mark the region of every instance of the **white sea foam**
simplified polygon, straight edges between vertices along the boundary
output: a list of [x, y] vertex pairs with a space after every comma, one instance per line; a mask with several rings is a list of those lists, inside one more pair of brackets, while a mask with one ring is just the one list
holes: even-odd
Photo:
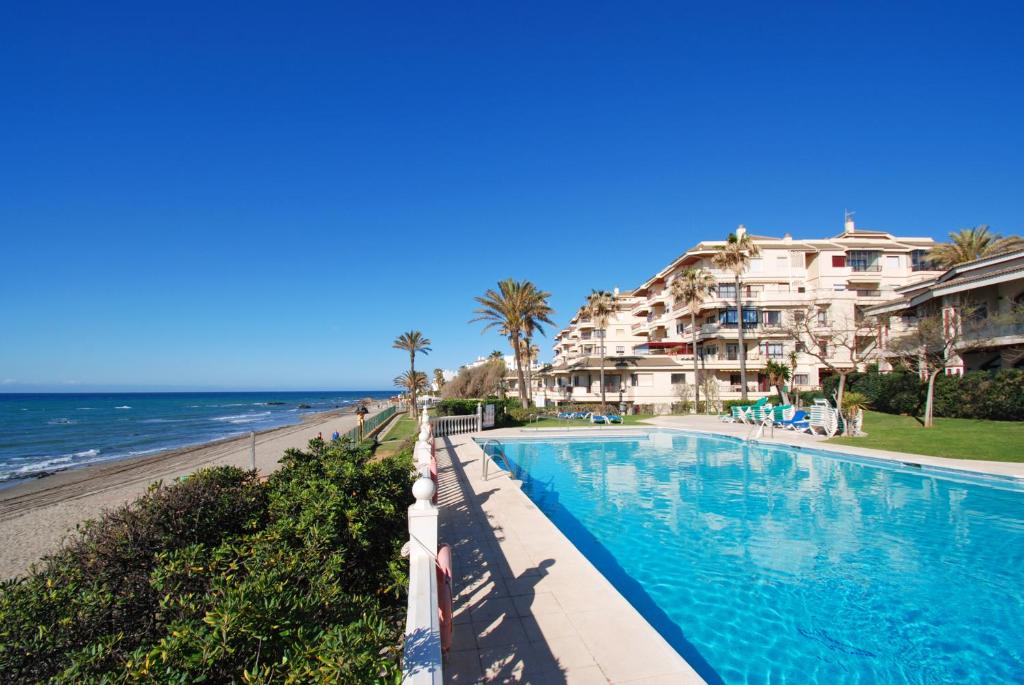
[[[104, 458], [95, 459], [100, 456], [101, 451], [95, 448], [55, 457], [50, 456], [30, 458], [33, 462], [0, 474], [0, 482], [14, 479], [23, 478], [51, 471], [59, 471], [71, 467], [104, 460]], [[19, 458], [18, 461], [23, 461], [27, 458]]]
[[90, 449], [83, 451], [74, 453], [70, 455], [76, 458], [89, 457], [96, 456], [100, 454], [100, 449]]
[[247, 423], [260, 420], [265, 417], [270, 415], [271, 411], [269, 411], [252, 414], [232, 415], [231, 416], [215, 417], [210, 420], [228, 422], [234, 424]]
[[58, 418], [52, 419], [48, 421], [48, 425], [72, 425], [77, 424], [78, 421], [65, 417]]
[[124, 410], [130, 409], [133, 407], [129, 406], [125, 405], [126, 406], [118, 406], [114, 407], [115, 409]]

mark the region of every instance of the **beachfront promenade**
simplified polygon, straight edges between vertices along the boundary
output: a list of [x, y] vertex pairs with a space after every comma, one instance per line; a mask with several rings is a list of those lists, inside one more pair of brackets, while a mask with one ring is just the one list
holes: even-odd
[[[0, 538], [4, 543], [0, 550], [0, 579], [21, 574], [44, 555], [57, 549], [63, 539], [83, 521], [97, 516], [105, 509], [122, 505], [142, 495], [153, 481], [168, 481], [208, 466], [232, 465], [244, 468], [251, 468], [250, 437], [240, 438], [138, 458], [120, 460], [62, 472], [0, 490]], [[256, 442], [256, 466], [261, 473], [270, 473], [278, 468], [278, 461], [287, 448], [304, 448], [310, 440], [322, 434], [326, 440], [335, 432], [343, 433], [355, 427], [359, 421], [354, 414], [319, 416], [301, 424], [275, 429], [258, 434]], [[372, 406], [368, 418], [385, 409], [386, 404]]]

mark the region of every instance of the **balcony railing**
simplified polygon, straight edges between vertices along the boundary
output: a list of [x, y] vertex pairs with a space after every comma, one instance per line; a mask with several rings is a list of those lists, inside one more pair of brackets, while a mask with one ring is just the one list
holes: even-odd
[[853, 272], [881, 272], [882, 269], [880, 263], [870, 263], [859, 260], [848, 260], [848, 264]]
[[857, 297], [881, 297], [881, 291], [877, 289], [859, 289], [855, 291]]

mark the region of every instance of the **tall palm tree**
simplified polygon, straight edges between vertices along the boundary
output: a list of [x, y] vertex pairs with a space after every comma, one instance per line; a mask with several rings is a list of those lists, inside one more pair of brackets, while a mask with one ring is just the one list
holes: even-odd
[[602, 413], [606, 411], [605, 366], [605, 345], [606, 329], [610, 318], [615, 309], [615, 296], [607, 291], [599, 290], [593, 290], [588, 297], [585, 309], [591, 318], [595, 328], [598, 332], [600, 339], [600, 381]]
[[550, 293], [538, 290], [531, 282], [525, 282], [523, 292], [523, 327], [524, 345], [523, 350], [526, 361], [526, 370], [527, 394], [528, 400], [532, 402], [532, 362], [539, 356], [539, 349], [533, 343], [533, 336], [537, 333], [544, 334], [542, 323], [553, 325], [551, 318], [554, 312], [547, 302]]
[[689, 311], [690, 315], [695, 395], [694, 407], [695, 411], [699, 403], [699, 374], [697, 354], [697, 340], [696, 317], [707, 297], [714, 293], [716, 288], [716, 283], [713, 275], [704, 269], [696, 268], [688, 268], [673, 280], [671, 287], [671, 294], [675, 300], [683, 302]]
[[[415, 407], [415, 400], [417, 393], [427, 390], [428, 380], [426, 373], [410, 370], [402, 373], [394, 379], [394, 385], [405, 390], [409, 393], [411, 400], [411, 407]], [[413, 409], [414, 414], [416, 409]]]
[[[401, 334], [393, 342], [393, 348], [407, 351], [410, 356], [410, 366], [409, 377], [414, 379], [416, 374], [415, 365], [415, 358], [418, 351], [424, 354], [429, 354], [431, 341], [423, 335], [420, 331], [413, 330]], [[415, 382], [410, 389], [410, 416], [415, 417], [417, 409], [416, 401], [417, 399], [417, 388]]]
[[988, 225], [980, 225], [974, 228], [967, 228], [948, 233], [950, 242], [936, 245], [929, 254], [930, 260], [947, 269], [959, 264], [1010, 251], [1024, 248], [1024, 238], [1017, 236], [1004, 237], [991, 232]]
[[712, 259], [715, 266], [723, 270], [728, 270], [734, 273], [737, 303], [737, 312], [738, 338], [741, 384], [741, 400], [748, 400], [746, 372], [746, 351], [744, 339], [744, 329], [741, 286], [741, 275], [748, 267], [752, 258], [760, 255], [760, 250], [750, 237], [744, 230], [741, 234], [730, 233], [725, 245], [721, 246]]

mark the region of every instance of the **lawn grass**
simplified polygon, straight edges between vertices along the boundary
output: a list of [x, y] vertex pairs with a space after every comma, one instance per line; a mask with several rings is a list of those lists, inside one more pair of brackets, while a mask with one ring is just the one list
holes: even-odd
[[644, 414], [639, 414], [635, 415], [627, 415], [623, 416], [623, 424], [592, 424], [589, 420], [577, 419], [565, 419], [547, 418], [537, 421], [528, 423], [523, 427], [530, 428], [556, 428], [577, 427], [600, 428], [604, 427], [613, 428], [622, 425], [643, 425], [646, 419], [650, 419], [654, 415]]
[[406, 441], [415, 437], [418, 431], [418, 421], [405, 415], [394, 421], [382, 437], [374, 453], [376, 457], [387, 456], [399, 452]]
[[865, 412], [864, 431], [869, 435], [862, 437], [833, 437], [829, 443], [952, 458], [1016, 462], [1024, 462], [1024, 422], [976, 420], [970, 419], [936, 418], [934, 427], [925, 429], [917, 418], [874, 412]]

